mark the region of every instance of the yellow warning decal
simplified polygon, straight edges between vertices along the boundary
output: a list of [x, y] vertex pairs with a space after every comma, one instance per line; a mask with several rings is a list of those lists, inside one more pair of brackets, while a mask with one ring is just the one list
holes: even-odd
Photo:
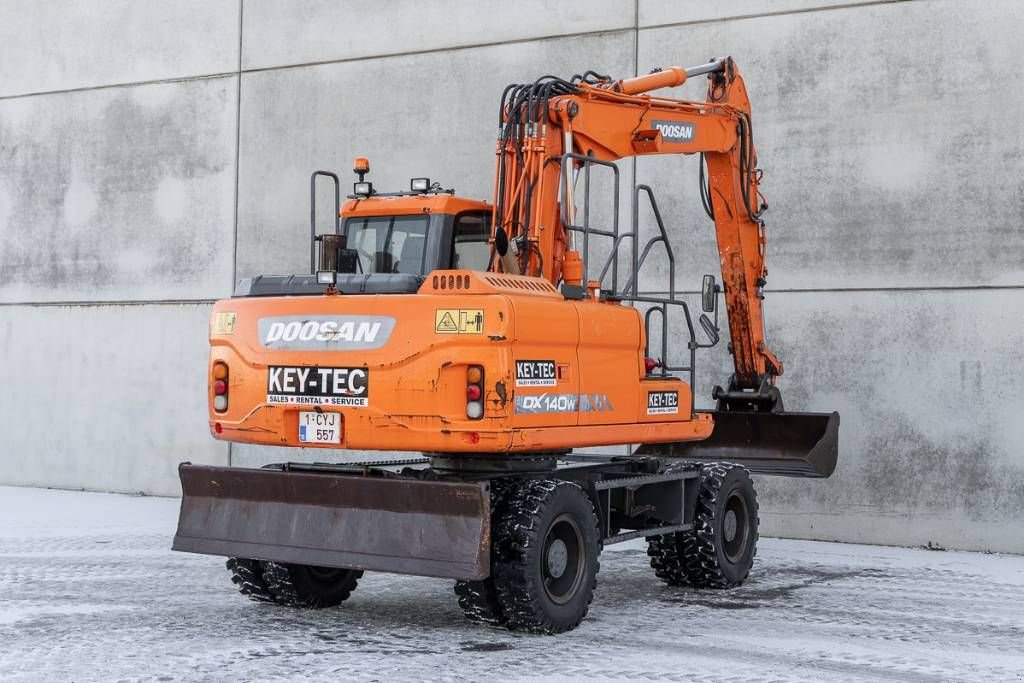
[[435, 318], [435, 332], [439, 334], [481, 334], [483, 330], [483, 309], [436, 309]]
[[236, 319], [236, 312], [218, 312], [214, 317], [212, 328], [212, 334], [217, 335], [231, 335], [234, 331]]

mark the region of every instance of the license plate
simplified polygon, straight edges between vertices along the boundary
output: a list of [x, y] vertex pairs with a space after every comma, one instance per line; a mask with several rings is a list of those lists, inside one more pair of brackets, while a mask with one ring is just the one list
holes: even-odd
[[299, 412], [298, 441], [305, 443], [331, 443], [336, 444], [340, 443], [341, 429], [341, 414], [332, 412]]

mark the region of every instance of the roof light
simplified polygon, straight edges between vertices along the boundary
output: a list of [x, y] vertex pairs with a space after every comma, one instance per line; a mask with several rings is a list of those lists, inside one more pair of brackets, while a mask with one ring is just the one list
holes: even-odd
[[337, 273], [332, 270], [318, 270], [316, 274], [318, 284], [332, 286], [336, 284], [336, 279]]
[[362, 157], [358, 157], [354, 160], [353, 169], [354, 173], [368, 173], [370, 170], [370, 166], [368, 158]]
[[367, 197], [373, 193], [372, 183], [368, 181], [363, 181], [354, 183], [353, 188], [353, 194], [355, 195]]
[[420, 177], [418, 178], [412, 178], [410, 182], [410, 189], [414, 192], [427, 192], [430, 188], [430, 179], [425, 177]]

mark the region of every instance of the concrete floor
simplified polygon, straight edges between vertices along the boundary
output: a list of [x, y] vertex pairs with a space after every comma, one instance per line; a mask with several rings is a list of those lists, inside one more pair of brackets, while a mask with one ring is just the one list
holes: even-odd
[[605, 552], [592, 614], [577, 631], [558, 637], [535, 636], [473, 626], [462, 619], [448, 581], [368, 573], [351, 600], [340, 608], [314, 612], [285, 609], [250, 602], [233, 592], [221, 559], [169, 552], [176, 516], [177, 500], [0, 487], [0, 679], [39, 680], [330, 678], [344, 680], [542, 678], [705, 680], [1021, 680], [1024, 669], [1024, 557], [763, 539], [752, 579], [739, 590], [700, 592], [667, 588], [654, 579], [641, 544], [614, 546]]

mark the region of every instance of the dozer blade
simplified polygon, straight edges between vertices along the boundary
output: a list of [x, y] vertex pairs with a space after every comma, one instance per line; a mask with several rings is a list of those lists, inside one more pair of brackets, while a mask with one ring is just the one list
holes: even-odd
[[639, 447], [634, 454], [662, 457], [675, 457], [701, 461], [727, 461], [742, 464], [754, 473], [783, 476], [825, 478], [832, 474], [837, 463], [839, 414], [781, 412], [783, 413], [729, 412], [711, 411], [715, 424], [711, 436], [703, 441], [648, 444]]
[[199, 466], [186, 464], [179, 466], [183, 495], [173, 550], [329, 567], [339, 567], [472, 580], [487, 578], [490, 568], [490, 531], [489, 490], [485, 482], [461, 483], [351, 475], [293, 472], [274, 470]]

